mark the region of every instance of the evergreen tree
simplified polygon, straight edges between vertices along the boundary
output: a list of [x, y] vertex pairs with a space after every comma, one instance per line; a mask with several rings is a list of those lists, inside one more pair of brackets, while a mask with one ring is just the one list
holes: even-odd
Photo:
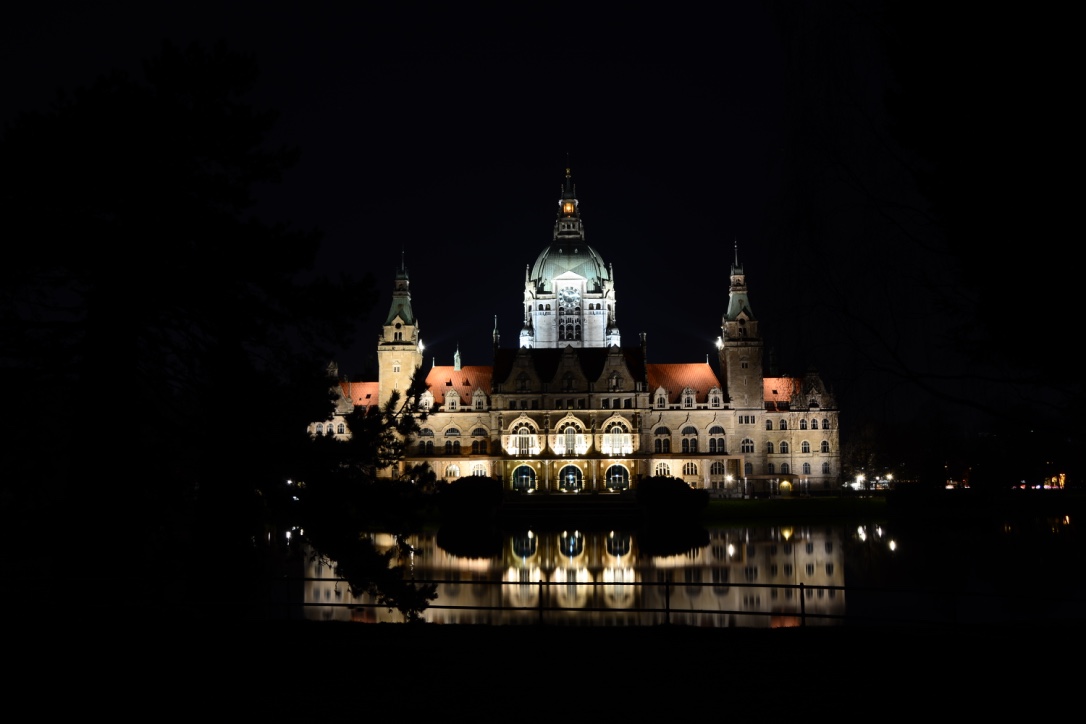
[[115, 72], [70, 95], [62, 94], [46, 113], [25, 113], [7, 126], [0, 142], [0, 205], [8, 251], [0, 300], [3, 391], [12, 401], [5, 427], [19, 446], [3, 470], [4, 529], [44, 562], [86, 577], [108, 574], [123, 558], [127, 575], [169, 576], [207, 565], [192, 553], [200, 548], [219, 556], [249, 555], [265, 530], [269, 489], [279, 486], [307, 441], [306, 424], [330, 415], [325, 365], [353, 337], [355, 320], [375, 302], [371, 279], [321, 279], [310, 274], [321, 234], [258, 218], [254, 211], [258, 185], [277, 182], [298, 159], [297, 149], [267, 147], [277, 114], [256, 107], [247, 99], [258, 73], [254, 60], [221, 47], [165, 45], [160, 54], [144, 63], [142, 79]]

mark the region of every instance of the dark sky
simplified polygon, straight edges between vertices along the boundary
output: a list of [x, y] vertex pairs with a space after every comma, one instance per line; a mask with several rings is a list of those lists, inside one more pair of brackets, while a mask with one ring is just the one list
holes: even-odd
[[550, 239], [565, 165], [571, 164], [589, 242], [615, 270], [619, 328], [627, 345], [647, 332], [650, 362], [701, 361], [714, 352], [736, 243], [748, 275], [752, 303], [781, 374], [817, 367], [856, 417], [913, 414], [924, 406], [905, 370], [942, 366], [945, 352], [930, 334], [938, 306], [930, 288], [951, 288], [955, 270], [929, 238], [926, 203], [900, 167], [905, 153], [896, 147], [883, 103], [892, 79], [877, 35], [878, 20], [846, 3], [726, 3], [709, 14], [682, 8], [624, 5], [620, 13], [588, 15], [580, 6], [544, 5], [531, 12], [457, 5], [407, 11], [316, 3], [308, 6], [242, 2], [210, 6], [123, 3], [25, 10], [4, 24], [0, 44], [4, 121], [17, 111], [44, 107], [58, 88], [73, 89], [111, 68], [137, 69], [167, 38], [177, 43], [224, 40], [234, 49], [255, 54], [262, 73], [254, 100], [283, 114], [274, 140], [300, 146], [303, 160], [280, 187], [263, 190], [261, 212], [325, 234], [319, 270], [373, 275], [383, 293], [375, 310], [359, 310], [359, 341], [340, 361], [344, 373], [358, 373], [372, 351], [401, 254], [406, 261], [427, 356], [448, 365], [458, 344], [464, 364], [487, 364], [495, 315], [505, 347], [515, 345], [520, 326], [524, 272]]

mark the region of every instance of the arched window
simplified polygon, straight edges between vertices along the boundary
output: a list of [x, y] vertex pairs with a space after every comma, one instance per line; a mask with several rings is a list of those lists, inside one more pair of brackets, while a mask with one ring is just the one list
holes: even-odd
[[684, 465], [683, 474], [689, 476], [697, 476], [697, 467], [695, 463], [689, 462]]
[[790, 474], [790, 465], [787, 463], [782, 463], [781, 466], [781, 474], [784, 475]]
[[775, 454], [775, 446], [773, 442], [769, 441], [766, 445], [766, 452], [769, 454]]
[[830, 427], [828, 419], [823, 419], [822, 422], [822, 429], [828, 430]]
[[806, 419], [801, 419], [800, 422], [800, 430], [806, 430], [807, 428], [807, 423]]
[[811, 468], [810, 464], [806, 462], [802, 464], [802, 474], [807, 475], [811, 474]]
[[812, 419], [811, 422], [811, 429], [816, 431], [819, 427], [817, 419]]
[[534, 470], [529, 466], [525, 465], [521, 465], [514, 470], [512, 476], [514, 490], [522, 492], [532, 492], [536, 487], [536, 475]]
[[830, 453], [830, 445], [828, 441], [822, 441], [820, 445], [820, 452], [825, 453]]
[[559, 489], [564, 492], [579, 492], [583, 487], [583, 477], [581, 469], [575, 465], [567, 465], [560, 470], [559, 477]]
[[472, 469], [472, 475], [475, 476], [483, 477], [487, 476], [486, 466], [482, 464], [475, 464]]
[[801, 453], [807, 454], [811, 452], [810, 442], [806, 441], [801, 441]]
[[532, 429], [526, 425], [517, 429], [515, 435], [515, 448], [518, 455], [525, 456], [531, 455], [534, 447], [535, 440], [535, 436]]
[[655, 468], [654, 475], [658, 477], [671, 477], [669, 464], [661, 462], [657, 464]]
[[744, 465], [744, 475], [749, 476], [753, 475], [753, 464], [747, 461]]
[[419, 448], [420, 454], [424, 455], [428, 454], [432, 455], [434, 452], [434, 430], [427, 428], [423, 428], [418, 432], [420, 439]]
[[631, 437], [626, 428], [618, 422], [614, 422], [609, 425], [603, 437], [603, 446], [602, 453], [612, 455], [629, 455], [632, 451], [632, 444]]
[[789, 453], [789, 444], [786, 440], [779, 443], [780, 453], [785, 454]]
[[656, 406], [658, 409], [662, 409], [666, 407], [666, 398], [663, 394], [656, 396]]
[[724, 434], [725, 434], [723, 427], [719, 426], [712, 426], [709, 431], [710, 436], [709, 445], [709, 453], [726, 454]]
[[698, 432], [694, 426], [685, 426], [682, 430], [683, 439], [682, 440], [682, 451], [685, 453], [696, 453], [698, 450], [698, 440], [697, 436]]
[[831, 471], [830, 463], [824, 462], [821, 467], [823, 475], [830, 475]]
[[343, 423], [339, 423], [337, 427], [337, 433], [343, 435], [341, 434], [346, 434], [346, 428], [344, 424]]
[[767, 466], [767, 473], [771, 475], [775, 474], [775, 467], [773, 463], [768, 463]]
[[741, 453], [753, 453], [755, 448], [754, 441], [748, 438], [746, 438], [741, 441]]
[[324, 428], [323, 423], [317, 423], [315, 427], [315, 431], [316, 435], [323, 435], [324, 433]]
[[605, 481], [608, 489], [615, 490], [625, 490], [629, 489], [629, 473], [622, 465], [612, 465], [607, 470], [605, 474]]
[[445, 476], [447, 479], [460, 477], [460, 469], [458, 465], [453, 464], [447, 466], [445, 472]]
[[726, 471], [724, 463], [719, 461], [711, 463], [710, 475], [725, 475]]
[[772, 420], [767, 419], [765, 423], [765, 429], [768, 430], [772, 430], [774, 429]]
[[779, 429], [783, 431], [788, 429], [787, 422], [785, 419], [781, 419], [779, 423]]

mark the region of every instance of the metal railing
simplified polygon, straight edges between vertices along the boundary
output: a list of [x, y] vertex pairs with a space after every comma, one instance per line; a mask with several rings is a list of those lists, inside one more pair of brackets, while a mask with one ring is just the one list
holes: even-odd
[[[890, 625], [939, 626], [978, 623], [1020, 623], [1057, 614], [1078, 621], [1086, 614], [1086, 599], [1080, 595], [1057, 598], [964, 591], [878, 588], [803, 584], [718, 583], [659, 581], [613, 582], [545, 581], [519, 582], [454, 579], [413, 580], [420, 585], [437, 584], [440, 596], [424, 610], [422, 618], [447, 623], [481, 623], [495, 625], [588, 625], [649, 626], [675, 624], [751, 628], [818, 625]], [[387, 614], [383, 620], [396, 621], [398, 613], [366, 597], [350, 597], [345, 581], [332, 578], [292, 579], [293, 584], [335, 585], [346, 600], [300, 601], [287, 616], [321, 619], [318, 610], [347, 612], [346, 618], [374, 621], [382, 609]], [[463, 602], [470, 596], [442, 595], [440, 586], [471, 587], [477, 602]], [[692, 601], [705, 600], [704, 589], [717, 592], [718, 607], [694, 606]], [[747, 596], [730, 596], [730, 589], [753, 592]], [[615, 600], [617, 592], [621, 605], [607, 605], [608, 597]], [[684, 597], [675, 596], [678, 589], [686, 589]], [[860, 605], [849, 606], [849, 602], [859, 599]]]

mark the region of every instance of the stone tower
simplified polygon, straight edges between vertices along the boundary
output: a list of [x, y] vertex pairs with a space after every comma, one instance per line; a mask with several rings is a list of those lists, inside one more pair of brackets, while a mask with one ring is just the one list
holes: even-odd
[[415, 370], [422, 365], [423, 346], [419, 336], [418, 324], [412, 309], [408, 275], [403, 260], [395, 278], [391, 306], [378, 340], [377, 351], [380, 387], [379, 404], [383, 406], [394, 391], [404, 392], [408, 389]]
[[737, 246], [735, 260], [731, 267], [728, 308], [723, 316], [719, 355], [721, 369], [732, 409], [763, 410], [763, 341], [759, 331], [758, 322], [751, 309], [744, 271], [738, 260]]

